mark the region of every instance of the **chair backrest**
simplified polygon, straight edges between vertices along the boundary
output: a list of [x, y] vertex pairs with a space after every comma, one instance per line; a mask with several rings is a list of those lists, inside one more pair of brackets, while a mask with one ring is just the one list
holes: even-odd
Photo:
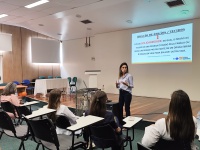
[[99, 126], [97, 126], [93, 125], [89, 127], [90, 129], [91, 138], [96, 146], [99, 148], [108, 148], [113, 146], [117, 144], [117, 139], [116, 134], [112, 127], [108, 124], [105, 125]]
[[59, 148], [59, 143], [58, 138], [56, 132], [55, 126], [53, 124], [49, 119], [33, 120], [25, 119], [29, 122], [28, 123], [31, 127], [33, 133], [36, 138], [42, 141], [51, 142], [49, 143], [54, 143], [57, 148]]
[[43, 76], [39, 76], [39, 79], [45, 79], [47, 77]]
[[71, 125], [68, 118], [67, 117], [62, 115], [58, 115], [55, 123], [56, 126], [62, 129], [66, 129], [67, 127], [71, 126]]
[[28, 115], [29, 115], [33, 113], [29, 110], [31, 109], [29, 109], [25, 106], [15, 106], [15, 108], [17, 112], [20, 119], [23, 117], [24, 114], [25, 116]]
[[48, 76], [48, 79], [52, 79], [54, 77], [52, 76]]
[[68, 79], [68, 83], [70, 84], [72, 80], [71, 77], [66, 78]]
[[22, 81], [24, 85], [28, 86], [30, 84], [30, 80], [26, 79], [25, 79]]
[[16, 118], [15, 108], [14, 105], [9, 102], [1, 102], [1, 107], [2, 107], [4, 111], [8, 112], [13, 113]]
[[169, 140], [159, 139], [159, 140], [154, 147], [159, 150], [159, 149], [166, 150], [191, 150], [191, 144], [190, 142], [180, 141], [173, 141]]
[[14, 135], [16, 135], [16, 131], [13, 123], [11, 118], [10, 117], [5, 111], [0, 111], [0, 128], [3, 128], [1, 129], [12, 131]]
[[61, 78], [61, 76], [57, 76], [54, 78]]
[[17, 85], [21, 84], [17, 81], [13, 81], [13, 83], [15, 83]]
[[138, 142], [137, 145], [138, 150], [153, 150], [145, 146]]
[[73, 77], [72, 81], [73, 81], [76, 86], [77, 78], [77, 77]]

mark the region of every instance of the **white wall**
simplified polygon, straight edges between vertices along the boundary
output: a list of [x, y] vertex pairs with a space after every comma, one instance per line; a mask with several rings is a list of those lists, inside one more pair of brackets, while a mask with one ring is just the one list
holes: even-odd
[[[70, 76], [77, 75], [79, 79], [84, 79], [88, 84], [88, 76], [84, 75], [84, 70], [89, 69], [100, 69], [102, 73], [98, 75], [98, 87], [101, 88], [103, 84], [106, 92], [111, 93], [118, 93], [118, 91], [115, 87], [115, 82], [118, 77], [118, 72], [120, 64], [125, 61], [129, 64], [129, 72], [133, 75], [134, 79], [134, 84], [133, 95], [150, 97], [169, 98], [171, 94], [174, 90], [181, 89], [185, 90], [189, 95], [191, 100], [195, 100], [200, 101], [200, 94], [198, 93], [200, 88], [200, 66], [199, 68], [200, 61], [199, 56], [200, 58], [200, 19], [194, 19], [196, 20], [191, 20], [179, 22], [151, 26], [120, 31], [114, 32], [95, 35], [91, 41], [92, 48], [85, 48], [84, 45], [85, 40], [64, 41], [64, 64], [61, 70], [63, 76]], [[143, 64], [131, 65], [131, 34], [135, 32], [140, 32], [145, 31], [177, 25], [188, 23], [193, 22], [193, 63], [171, 64]], [[95, 56], [95, 62], [90, 60], [92, 56]]]
[[[72, 77], [76, 76], [78, 79], [77, 83], [77, 87], [78, 89], [83, 88], [85, 88], [83, 83], [83, 79], [85, 81], [88, 86], [88, 75], [85, 75], [85, 70], [91, 70], [95, 69], [95, 62], [91, 60], [91, 57], [94, 57], [94, 49], [93, 45], [90, 47], [85, 48], [85, 39], [77, 39], [79, 40], [64, 41], [63, 44], [63, 59], [62, 57], [63, 62], [61, 65], [61, 74], [62, 78]], [[92, 42], [92, 39], [91, 40]]]

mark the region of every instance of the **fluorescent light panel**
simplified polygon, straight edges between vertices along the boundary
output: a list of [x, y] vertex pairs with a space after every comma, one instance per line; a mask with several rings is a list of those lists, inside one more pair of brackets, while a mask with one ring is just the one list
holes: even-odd
[[45, 3], [49, 2], [49, 0], [40, 0], [40, 1], [24, 6], [27, 8], [32, 8]]
[[60, 65], [60, 63], [33, 63], [31, 64], [37, 65], [46, 66], [50, 66], [55, 65], [53, 66]]
[[1, 18], [8, 16], [7, 14], [1, 14], [0, 17]]

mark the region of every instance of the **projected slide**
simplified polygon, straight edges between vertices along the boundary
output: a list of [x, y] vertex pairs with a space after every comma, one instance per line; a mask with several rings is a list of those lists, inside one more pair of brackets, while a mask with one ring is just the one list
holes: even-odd
[[183, 25], [160, 29], [132, 34], [132, 62], [133, 64], [154, 63], [161, 63], [192, 62], [192, 22], [191, 24], [187, 24]]

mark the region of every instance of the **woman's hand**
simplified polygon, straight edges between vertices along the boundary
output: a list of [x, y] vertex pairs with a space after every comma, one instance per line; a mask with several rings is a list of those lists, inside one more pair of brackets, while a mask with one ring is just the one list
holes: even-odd
[[119, 82], [114, 83], [116, 84], [116, 88], [120, 87], [119, 86]]
[[123, 84], [127, 86], [129, 86], [127, 82], [124, 82], [122, 81]]
[[118, 133], [121, 132], [121, 128], [119, 127], [114, 130]]

